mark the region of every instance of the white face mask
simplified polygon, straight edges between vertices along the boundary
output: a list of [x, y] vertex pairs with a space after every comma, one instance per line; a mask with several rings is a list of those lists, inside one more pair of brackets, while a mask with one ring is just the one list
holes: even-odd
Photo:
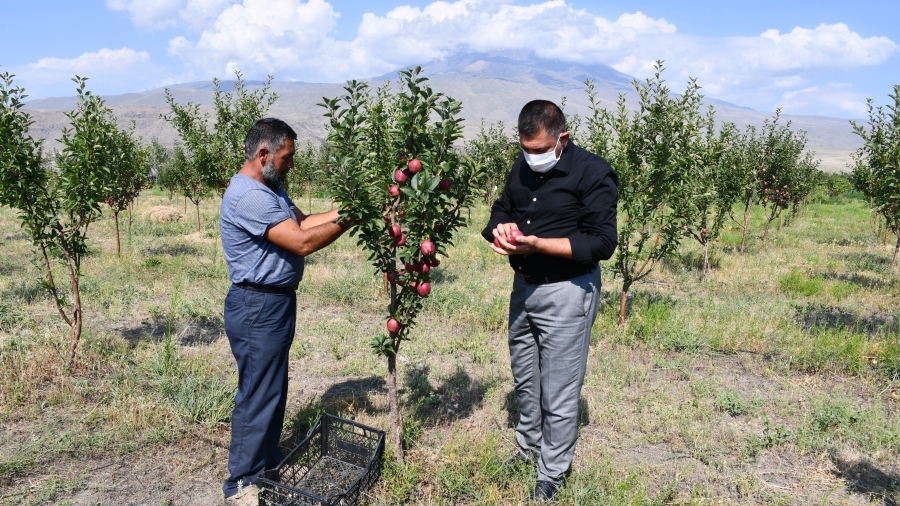
[[537, 154], [529, 154], [523, 150], [523, 154], [526, 161], [533, 171], [540, 173], [545, 173], [552, 169], [557, 164], [559, 159], [556, 155], [555, 151], [559, 144], [561, 137], [561, 133], [553, 149], [545, 153]]

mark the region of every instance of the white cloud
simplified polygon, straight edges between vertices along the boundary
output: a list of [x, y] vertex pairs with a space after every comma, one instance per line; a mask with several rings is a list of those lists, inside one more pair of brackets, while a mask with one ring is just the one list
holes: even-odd
[[120, 49], [102, 49], [96, 52], [88, 52], [74, 58], [43, 58], [36, 62], [11, 69], [18, 82], [27, 89], [30, 96], [46, 96], [49, 94], [72, 95], [76, 85], [69, 80], [77, 75], [89, 78], [88, 89], [99, 92], [103, 89], [112, 89], [124, 85], [141, 86], [146, 83], [160, 78], [160, 69], [154, 65], [148, 52], [124, 47]]
[[181, 58], [194, 67], [204, 70], [213, 75], [230, 74], [235, 70], [242, 70], [250, 75], [272, 73], [289, 74], [293, 72], [315, 72], [319, 68], [327, 68], [344, 55], [334, 49], [335, 41], [326, 35], [334, 28], [338, 15], [325, 0], [310, 0], [305, 3], [294, 0], [245, 0], [240, 4], [231, 5], [221, 12], [210, 29], [204, 31], [195, 43], [182, 36], [172, 39], [169, 44], [169, 53]]
[[[666, 60], [667, 77], [676, 89], [690, 76], [698, 78], [705, 94], [751, 106], [771, 103], [786, 91], [810, 87], [809, 74], [881, 64], [900, 50], [900, 46], [885, 37], [863, 37], [843, 24], [821, 25], [813, 29], [798, 27], [784, 34], [772, 29], [757, 36], [710, 38], [678, 33], [674, 25], [661, 18], [655, 19], [640, 12], [623, 14], [613, 21], [573, 7], [564, 0], [553, 0], [518, 6], [507, 0], [478, 0], [436, 1], [423, 8], [400, 5], [383, 16], [365, 14], [353, 41], [335, 40], [331, 35], [339, 15], [326, 0], [244, 0], [237, 4], [223, 0], [156, 0], [155, 6], [174, 5], [229, 3], [195, 41], [180, 36], [170, 41], [169, 50], [203, 75], [226, 75], [239, 68], [249, 75], [273, 73], [280, 78], [331, 82], [382, 74], [407, 65], [422, 63], [463, 51], [488, 51], [498, 49], [521, 49], [533, 51], [539, 57], [590, 64], [603, 63], [639, 78], [649, 76], [657, 59]], [[137, 0], [107, 0], [118, 3]]]
[[107, 0], [106, 5], [111, 10], [127, 12], [136, 26], [149, 29], [161, 29], [169, 26], [186, 25], [196, 29], [201, 29], [208, 26], [209, 22], [221, 13], [223, 9], [237, 1], [235, 0]]
[[868, 113], [866, 98], [864, 94], [854, 91], [851, 83], [829, 83], [821, 86], [812, 86], [796, 90], [784, 92], [777, 106], [782, 108], [784, 112], [795, 114], [814, 114], [818, 111], [827, 110], [839, 110], [850, 116], [860, 118], [866, 117]]

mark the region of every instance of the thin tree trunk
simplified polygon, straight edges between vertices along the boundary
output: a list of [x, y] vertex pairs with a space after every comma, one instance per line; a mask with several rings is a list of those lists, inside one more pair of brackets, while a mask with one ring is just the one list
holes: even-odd
[[200, 210], [200, 206], [198, 201], [195, 205], [196, 207], [197, 227], [197, 231], [200, 232], [201, 230]]
[[779, 212], [778, 214], [779, 220], [778, 232], [779, 231], [781, 231], [783, 227], [784, 221], [783, 215], [782, 212]]
[[74, 296], [74, 307], [71, 328], [71, 333], [70, 346], [67, 365], [70, 370], [73, 367], [76, 354], [76, 350], [79, 342], [82, 331], [82, 310], [80, 298], [80, 290], [78, 277], [66, 250], [66, 262], [69, 272], [72, 284]]
[[47, 270], [48, 280], [48, 287], [56, 303], [58, 311], [66, 323], [71, 327], [72, 323], [62, 307], [62, 303], [59, 297], [53, 276], [51, 266], [48, 255], [46, 250], [46, 246], [42, 243], [40, 247], [43, 255], [44, 261]]
[[701, 283], [705, 281], [707, 276], [708, 271], [709, 259], [709, 242], [708, 240], [704, 242], [704, 254], [702, 268], [700, 278]]
[[888, 240], [890, 229], [890, 228], [886, 223], [885, 230], [884, 239], [883, 243], [883, 247], [887, 248], [888, 244]]
[[740, 252], [741, 256], [743, 256], [745, 251], [745, 247], [749, 226], [750, 213], [745, 210], [744, 216], [744, 220], [742, 230], [742, 238]]
[[898, 256], [898, 252], [900, 252], [900, 234], [898, 234], [898, 239], [894, 249], [893, 257], [892, 262], [892, 267], [896, 265]]
[[118, 216], [118, 212], [114, 212], [113, 214], [115, 226], [116, 244], [116, 248], [117, 256], [121, 256], [121, 250], [120, 233]]
[[184, 212], [185, 216], [187, 212], [187, 204], [188, 198], [186, 197], [184, 197]]
[[396, 351], [388, 356], [388, 386], [390, 405], [391, 427], [392, 436], [395, 458], [400, 462], [404, 462], [404, 455], [402, 442], [402, 438], [397, 381], [396, 358]]
[[626, 314], [627, 288], [623, 287], [620, 298], [619, 319], [619, 326], [623, 325], [626, 321]]

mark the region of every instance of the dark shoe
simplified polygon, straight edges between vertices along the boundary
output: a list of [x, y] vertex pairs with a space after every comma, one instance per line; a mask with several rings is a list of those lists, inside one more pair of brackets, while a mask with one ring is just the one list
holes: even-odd
[[531, 499], [534, 502], [549, 502], [553, 501], [553, 498], [559, 489], [559, 485], [545, 481], [537, 481], [537, 483], [532, 494]]
[[503, 463], [504, 466], [509, 466], [509, 467], [521, 465], [536, 465], [538, 460], [538, 455], [534, 451], [519, 449], [515, 454]]

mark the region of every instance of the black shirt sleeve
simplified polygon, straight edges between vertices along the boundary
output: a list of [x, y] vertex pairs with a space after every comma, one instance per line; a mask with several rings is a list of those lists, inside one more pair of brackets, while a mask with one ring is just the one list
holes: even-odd
[[618, 177], [608, 164], [604, 162], [595, 167], [590, 167], [585, 171], [583, 180], [580, 185], [582, 206], [578, 223], [579, 233], [569, 236], [574, 261], [596, 263], [610, 258], [617, 247], [617, 195]]

